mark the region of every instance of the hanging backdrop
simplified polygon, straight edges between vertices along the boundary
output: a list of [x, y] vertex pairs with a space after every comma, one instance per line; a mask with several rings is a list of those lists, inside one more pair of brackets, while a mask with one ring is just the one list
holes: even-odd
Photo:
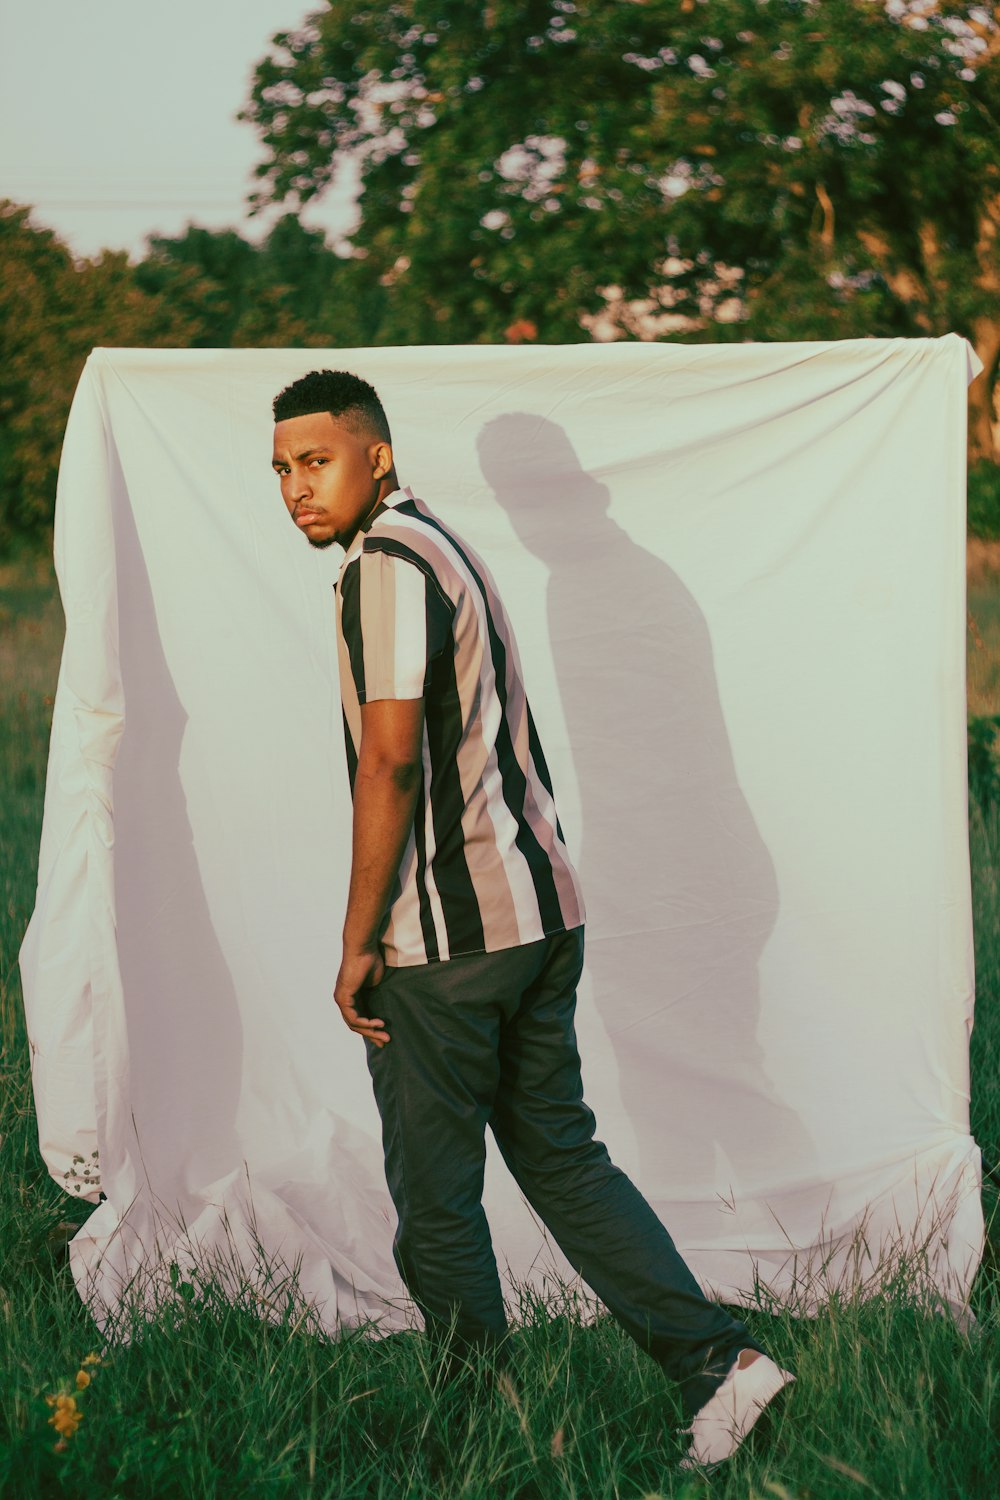
[[[267, 351], [95, 350], [78, 385], [62, 455], [54, 550], [68, 629], [54, 709], [37, 904], [20, 953], [42, 1153], [55, 1180], [100, 1205], [70, 1245], [76, 1286], [106, 1330], [126, 1293], [152, 1298], [172, 1261], [251, 1285], [266, 1316], [290, 1274], [326, 1328], [375, 1317], [388, 1330], [412, 1316], [390, 1254], [393, 1225], [362, 1041], [346, 1030], [331, 997], [349, 872], [351, 814], [337, 682], [332, 586], [341, 551], [313, 552], [287, 516], [270, 466], [273, 394], [311, 367], [349, 368], [374, 382], [390, 415], [399, 477], [484, 555], [505, 596], [590, 919], [578, 1026], [586, 1091], [611, 1154], [647, 1195], [708, 1295], [747, 1306], [762, 1283], [780, 1303], [813, 1314], [837, 1280], [879, 1288], [893, 1256], [925, 1244], [933, 1287], [960, 1310], [982, 1253], [981, 1153], [969, 1133], [969, 1051], [974, 985], [967, 831], [964, 574], [966, 385], [979, 364], [964, 339], [947, 338], [696, 346], [642, 344]], [[508, 1179], [491, 1141], [485, 1198], [501, 1271], [540, 1288], [569, 1270]]]

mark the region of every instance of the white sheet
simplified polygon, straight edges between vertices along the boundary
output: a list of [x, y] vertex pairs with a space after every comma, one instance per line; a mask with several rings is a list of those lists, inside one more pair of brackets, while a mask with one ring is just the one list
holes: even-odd
[[[313, 553], [288, 520], [270, 469], [272, 394], [310, 367], [350, 368], [374, 382], [390, 414], [399, 476], [487, 557], [517, 628], [529, 690], [589, 908], [587, 969], [578, 1009], [586, 1090], [613, 1158], [635, 1177], [709, 1295], [750, 1306], [756, 1285], [809, 1316], [836, 1285], [884, 1286], [896, 1255], [925, 1245], [930, 1287], [960, 1311], [982, 1254], [981, 1154], [968, 1129], [974, 978], [966, 814], [964, 492], [966, 386], [979, 362], [961, 337], [694, 347], [644, 344], [289, 351], [94, 351], [80, 380], [65, 440], [57, 502], [56, 561], [68, 628], [54, 711], [36, 906], [20, 955], [42, 1152], [55, 1180], [101, 1204], [70, 1246], [77, 1288], [107, 1330], [125, 1295], [202, 1255], [254, 1285], [265, 1316], [277, 1293], [261, 1261], [290, 1268], [324, 1328], [371, 1317], [398, 1327], [411, 1313], [390, 1255], [393, 1224], [362, 1042], [344, 1029], [331, 997], [349, 866], [350, 809], [338, 695], [331, 590], [340, 550]], [[491, 1145], [486, 1200], [500, 1265], [537, 1286], [567, 1268], [522, 1203]]]

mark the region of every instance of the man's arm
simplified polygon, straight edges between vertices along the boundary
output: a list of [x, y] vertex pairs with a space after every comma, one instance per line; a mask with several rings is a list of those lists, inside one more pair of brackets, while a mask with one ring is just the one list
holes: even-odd
[[421, 773], [424, 718], [424, 699], [383, 699], [361, 706], [361, 741], [353, 795], [352, 867], [343, 935], [343, 956], [333, 995], [349, 1028], [381, 1047], [389, 1040], [382, 1018], [358, 1015], [358, 991], [378, 985], [385, 968], [378, 946], [379, 931], [392, 888], [413, 823]]

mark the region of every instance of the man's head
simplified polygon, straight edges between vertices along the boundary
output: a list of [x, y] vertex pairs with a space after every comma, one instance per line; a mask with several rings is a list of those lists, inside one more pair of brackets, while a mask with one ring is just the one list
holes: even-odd
[[275, 423], [272, 465], [280, 479], [282, 497], [291, 516], [313, 547], [324, 548], [337, 541], [346, 548], [366, 517], [384, 497], [399, 487], [393, 464], [390, 430], [381, 404], [373, 387], [354, 373], [323, 370], [310, 372], [281, 391], [272, 402]]

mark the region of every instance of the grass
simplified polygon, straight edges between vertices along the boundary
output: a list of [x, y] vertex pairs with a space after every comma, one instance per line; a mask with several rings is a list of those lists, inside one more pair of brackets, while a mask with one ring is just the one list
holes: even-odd
[[[762, 1288], [753, 1307], [732, 1309], [758, 1339], [798, 1372], [787, 1407], [710, 1479], [679, 1473], [678, 1394], [609, 1319], [583, 1320], [571, 1291], [554, 1317], [523, 1289], [512, 1384], [491, 1385], [481, 1369], [449, 1389], [436, 1386], [423, 1337], [415, 1332], [373, 1341], [363, 1328], [333, 1340], [316, 1328], [293, 1275], [277, 1288], [274, 1321], [260, 1321], [245, 1298], [223, 1298], [211, 1266], [177, 1283], [150, 1322], [124, 1306], [120, 1340], [105, 1348], [73, 1285], [65, 1253], [66, 1222], [82, 1220], [88, 1206], [68, 1197], [48, 1175], [38, 1153], [16, 955], [33, 903], [49, 723], [63, 623], [49, 563], [24, 561], [0, 571], [0, 1037], [0, 1497], [259, 1497], [276, 1500], [412, 1497], [419, 1500], [646, 1500], [714, 1494], [758, 1500], [839, 1500], [842, 1496], [992, 1497], [1000, 1470], [1000, 1193], [987, 1180], [982, 1203], [991, 1234], [971, 1299], [979, 1326], [967, 1334], [931, 1311], [920, 1290], [919, 1257], [901, 1259], [889, 1285], [873, 1295], [831, 1293], [820, 1317], [809, 1319], [772, 1305]], [[1000, 1162], [1000, 829], [996, 807], [985, 817], [973, 807], [970, 825], [977, 960], [977, 1013], [971, 1041], [972, 1130], [988, 1162]], [[969, 683], [972, 712], [1000, 713], [1000, 577], [970, 590]], [[46, 1396], [73, 1395], [83, 1419], [60, 1452]], [[91, 1383], [77, 1390], [80, 1369]]]

